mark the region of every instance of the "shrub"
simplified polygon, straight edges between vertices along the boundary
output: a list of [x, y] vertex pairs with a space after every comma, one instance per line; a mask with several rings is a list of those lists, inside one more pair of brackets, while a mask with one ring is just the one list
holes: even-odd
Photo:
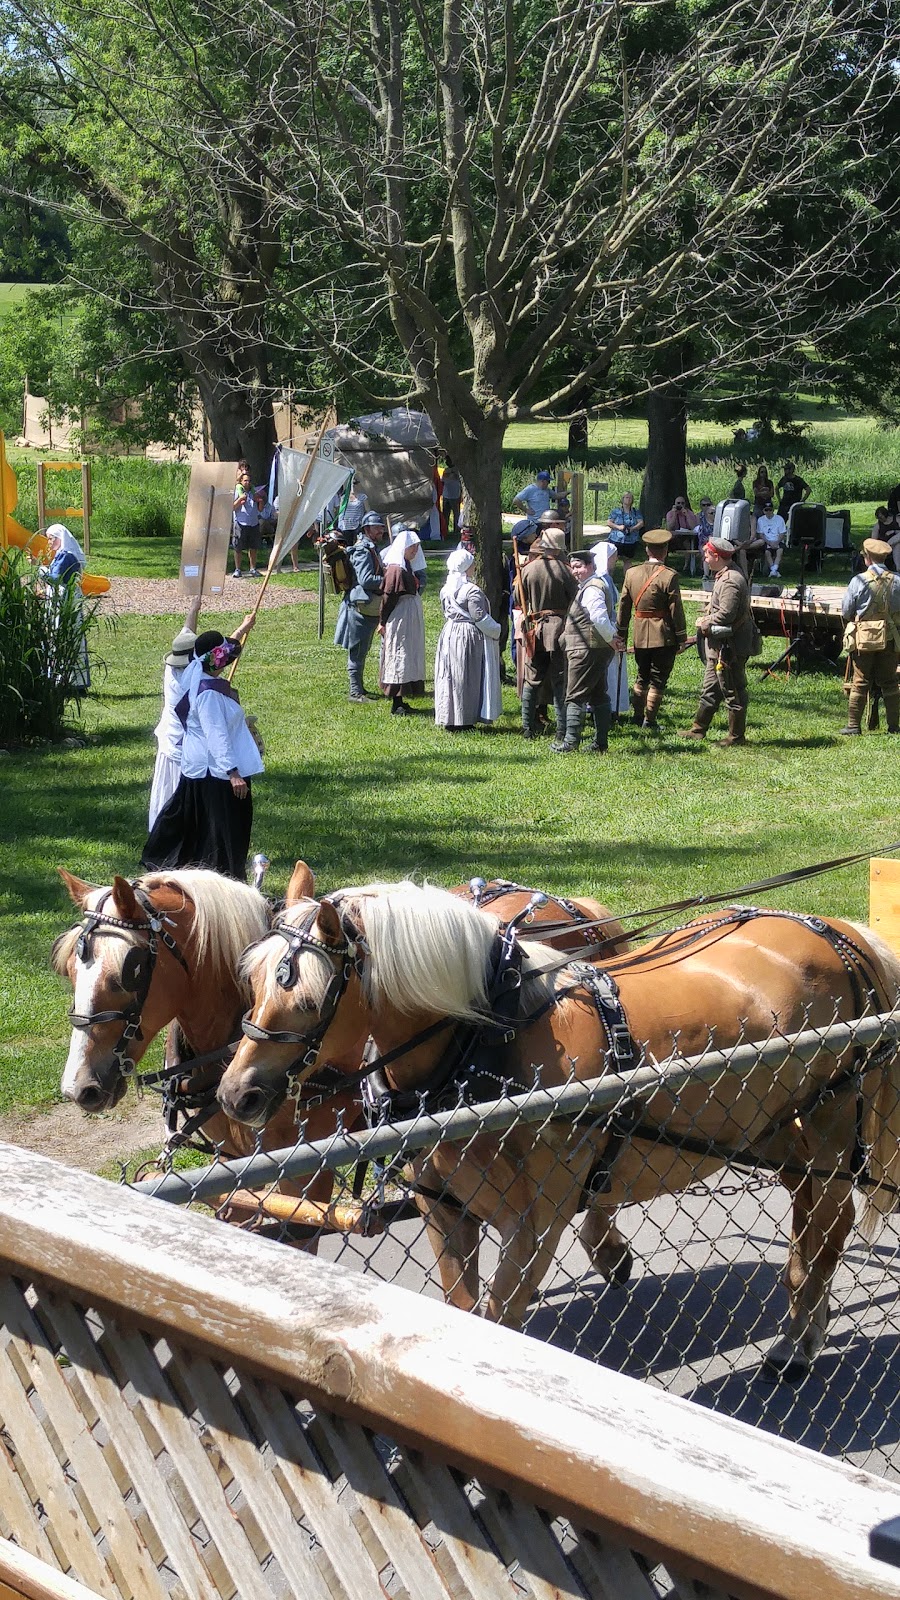
[[0, 746], [32, 739], [58, 737], [63, 730], [66, 705], [77, 695], [72, 686], [88, 637], [96, 625], [97, 603], [84, 603], [77, 585], [60, 585], [49, 598], [44, 592], [38, 570], [21, 551], [0, 551]]

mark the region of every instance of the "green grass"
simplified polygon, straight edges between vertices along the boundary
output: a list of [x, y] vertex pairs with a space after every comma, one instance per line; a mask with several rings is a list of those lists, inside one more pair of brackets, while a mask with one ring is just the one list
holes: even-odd
[[28, 294], [35, 290], [39, 289], [41, 285], [29, 283], [22, 283], [0, 282], [0, 320], [12, 313]]
[[[749, 749], [681, 745], [669, 732], [655, 745], [629, 726], [615, 733], [608, 759], [552, 757], [545, 741], [529, 746], [518, 737], [516, 696], [506, 688], [503, 718], [495, 731], [450, 736], [435, 728], [427, 701], [414, 719], [392, 720], [385, 704], [347, 705], [345, 657], [330, 644], [337, 601], [330, 599], [325, 640], [317, 642], [312, 604], [264, 614], [238, 675], [244, 705], [258, 713], [268, 746], [266, 774], [256, 782], [253, 849], [264, 849], [274, 863], [267, 888], [282, 891], [295, 857], [312, 863], [321, 888], [407, 874], [449, 885], [474, 875], [500, 875], [565, 893], [592, 892], [618, 911], [732, 887], [802, 864], [893, 841], [900, 743], [875, 734], [853, 742], [836, 737], [846, 709], [838, 678], [808, 676], [752, 681]], [[143, 841], [164, 652], [177, 619], [127, 617], [98, 645], [110, 667], [84, 709], [85, 748], [44, 747], [0, 758], [3, 805], [0, 809], [0, 1110], [45, 1102], [55, 1095], [67, 1045], [68, 990], [49, 970], [49, 944], [73, 917], [55, 869], [59, 863], [95, 882], [108, 883], [115, 872], [135, 873]], [[864, 864], [778, 893], [774, 904], [865, 918], [868, 874]], [[680, 657], [664, 717], [670, 730], [685, 723], [696, 702], [700, 665], [692, 653]], [[431, 656], [438, 631], [438, 564], [433, 560], [426, 608]]]

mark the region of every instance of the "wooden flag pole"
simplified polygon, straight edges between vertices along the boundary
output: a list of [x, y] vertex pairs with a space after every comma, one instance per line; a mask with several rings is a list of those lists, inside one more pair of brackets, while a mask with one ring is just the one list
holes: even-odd
[[[297, 489], [294, 499], [302, 502], [303, 496], [329, 422], [329, 417], [326, 413]], [[281, 538], [274, 543], [265, 575], [251, 614], [256, 618], [271, 577], [281, 558], [284, 541], [284, 533]], [[228, 682], [232, 681], [241, 657], [239, 655], [232, 664], [227, 674]]]

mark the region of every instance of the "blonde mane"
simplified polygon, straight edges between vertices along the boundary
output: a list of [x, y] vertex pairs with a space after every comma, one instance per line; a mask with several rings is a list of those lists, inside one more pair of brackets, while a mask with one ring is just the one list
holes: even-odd
[[[193, 959], [197, 966], [210, 961], [214, 975], [236, 972], [241, 954], [247, 945], [262, 937], [269, 925], [269, 904], [258, 891], [244, 884], [204, 869], [183, 869], [165, 873], [153, 873], [136, 880], [136, 886], [149, 895], [164, 888], [181, 895], [184, 901], [190, 900], [194, 908], [192, 931]], [[52, 958], [54, 969], [64, 977], [82, 929], [78, 924], [59, 937], [53, 947]], [[121, 953], [123, 938], [104, 937], [102, 928], [94, 938], [99, 953], [114, 947]], [[94, 890], [87, 898], [85, 910], [94, 909], [110, 892], [109, 888]], [[125, 942], [138, 943], [139, 937], [129, 939]]]

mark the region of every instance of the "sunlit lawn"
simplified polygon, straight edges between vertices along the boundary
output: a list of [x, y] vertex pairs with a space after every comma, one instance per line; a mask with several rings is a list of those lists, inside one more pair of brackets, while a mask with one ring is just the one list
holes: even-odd
[[[413, 719], [392, 720], [384, 703], [348, 706], [344, 656], [330, 645], [336, 602], [331, 599], [325, 640], [316, 640], [314, 604], [264, 614], [237, 677], [245, 705], [258, 713], [267, 743], [267, 772], [255, 785], [254, 849], [264, 849], [274, 864], [266, 886], [280, 892], [297, 855], [314, 864], [321, 888], [407, 874], [449, 885], [474, 875], [500, 875], [565, 893], [592, 892], [622, 911], [714, 889], [729, 889], [810, 861], [894, 840], [899, 743], [879, 734], [848, 742], [837, 737], [845, 706], [838, 677], [776, 677], [753, 684], [748, 749], [680, 744], [670, 731], [690, 718], [701, 672], [693, 652], [680, 657], [665, 714], [667, 733], [656, 744], [629, 725], [615, 733], [609, 757], [553, 757], [546, 741], [527, 746], [518, 736], [516, 695], [506, 688], [504, 715], [496, 730], [451, 736], [434, 727], [429, 697]], [[54, 1096], [65, 1051], [67, 992], [49, 970], [49, 944], [73, 915], [54, 870], [60, 863], [94, 881], [109, 882], [114, 872], [135, 873], [143, 840], [164, 651], [180, 619], [125, 617], [94, 646], [106, 661], [84, 710], [85, 749], [46, 748], [2, 757], [0, 932], [0, 1108], [40, 1102]], [[866, 917], [868, 872], [863, 865], [778, 893], [774, 904]], [[438, 633], [438, 565], [433, 561], [427, 608], [430, 651]]]

